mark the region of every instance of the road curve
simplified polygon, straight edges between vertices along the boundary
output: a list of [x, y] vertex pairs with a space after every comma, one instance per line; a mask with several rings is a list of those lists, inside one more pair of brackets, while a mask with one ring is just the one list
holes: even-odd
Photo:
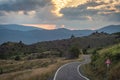
[[87, 55], [82, 56], [84, 57], [84, 61], [80, 62], [74, 62], [68, 63], [60, 67], [56, 72], [53, 80], [90, 80], [88, 78], [82, 75], [79, 71], [79, 67], [84, 64], [86, 64], [90, 62], [90, 57], [91, 56]]

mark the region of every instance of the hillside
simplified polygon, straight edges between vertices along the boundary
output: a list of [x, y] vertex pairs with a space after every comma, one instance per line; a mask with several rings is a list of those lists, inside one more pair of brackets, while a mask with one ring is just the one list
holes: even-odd
[[[99, 50], [96, 50], [92, 56], [92, 60], [91, 63], [92, 64], [86, 65], [86, 69], [85, 67], [87, 75], [89, 76], [91, 80], [102, 80], [106, 79], [111, 80], [119, 80], [120, 78], [119, 73], [120, 75], [120, 57], [119, 59], [120, 55], [120, 43], [118, 44], [116, 44]], [[110, 59], [111, 63], [109, 67], [108, 68], [106, 63], [105, 65], [105, 62], [107, 59]], [[95, 73], [97, 74], [94, 74]]]
[[113, 33], [120, 32], [120, 25], [110, 25], [105, 27], [104, 27], [100, 29], [97, 30], [100, 32], [102, 32], [111, 33], [109, 34]]
[[[49, 56], [49, 54], [51, 54], [55, 56], [62, 57], [60, 56], [66, 57], [67, 54], [70, 48], [76, 46], [74, 47], [78, 47], [80, 49], [84, 49], [82, 50], [93, 48], [101, 48], [105, 46], [112, 45], [119, 42], [120, 41], [120, 37], [118, 37], [119, 35], [110, 34], [102, 33], [96, 33], [98, 32], [94, 33], [88, 36], [82, 37], [72, 37], [68, 39], [59, 40], [51, 41], [40, 42], [30, 45], [26, 45], [21, 41], [18, 43], [8, 42], [1, 45], [0, 46], [0, 57], [4, 59], [11, 59], [9, 58], [13, 59], [17, 56], [19, 55], [20, 57], [24, 58], [26, 55], [29, 59], [30, 57], [35, 58], [44, 58]], [[33, 54], [37, 55], [35, 56], [31, 55]], [[28, 56], [29, 54], [29, 58]], [[18, 51], [20, 52], [17, 52]]]

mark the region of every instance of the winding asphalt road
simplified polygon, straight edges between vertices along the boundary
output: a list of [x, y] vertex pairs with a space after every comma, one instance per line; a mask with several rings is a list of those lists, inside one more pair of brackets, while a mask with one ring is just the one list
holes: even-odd
[[80, 62], [74, 62], [68, 63], [60, 67], [55, 74], [54, 79], [52, 80], [90, 80], [88, 78], [82, 75], [79, 71], [79, 67], [84, 64], [86, 64], [90, 62], [90, 57], [91, 56], [87, 55], [82, 56], [84, 57], [84, 61]]

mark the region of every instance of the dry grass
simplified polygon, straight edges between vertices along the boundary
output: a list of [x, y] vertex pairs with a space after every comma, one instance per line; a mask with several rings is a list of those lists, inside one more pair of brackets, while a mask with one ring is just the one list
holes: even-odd
[[[49, 65], [49, 66], [33, 69], [29, 69], [22, 71], [13, 72], [0, 75], [0, 80], [48, 80], [49, 77], [54, 75], [55, 72], [58, 68], [59, 67], [64, 64], [75, 60], [76, 59], [72, 60], [67, 60], [60, 58], [58, 59], [56, 59], [56, 63], [52, 64]], [[47, 61], [49, 61], [48, 59]]]
[[92, 72], [90, 67], [89, 64], [87, 64], [80, 67], [80, 69], [84, 71], [81, 73], [85, 74], [83, 75], [89, 78], [91, 80], [101, 80], [101, 78], [96, 77], [96, 73], [93, 72], [93, 70]]
[[47, 59], [42, 59], [28, 60], [21, 61], [7, 60], [0, 60], [0, 69], [4, 70], [3, 71], [3, 73], [9, 73], [18, 71], [22, 71], [30, 69], [34, 69], [43, 67], [47, 67], [47, 66], [56, 62], [56, 59], [54, 59], [54, 60], [50, 58], [45, 58]]

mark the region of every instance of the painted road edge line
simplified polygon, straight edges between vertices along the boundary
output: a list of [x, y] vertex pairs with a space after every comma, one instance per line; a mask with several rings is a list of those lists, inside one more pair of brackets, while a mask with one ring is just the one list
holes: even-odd
[[68, 63], [67, 63], [58, 68], [53, 79], [54, 80], [56, 80], [57, 75], [60, 70], [61, 69], [66, 66], [73, 63], [77, 63], [75, 62], [70, 62]]
[[77, 70], [80, 76], [87, 80], [91, 80], [81, 74], [79, 70], [79, 69], [81, 65], [81, 63], [77, 68]]
[[57, 69], [57, 70], [53, 79], [54, 80], [56, 80], [57, 75], [60, 70], [61, 69], [67, 65], [71, 63], [67, 63], [65, 64]]

